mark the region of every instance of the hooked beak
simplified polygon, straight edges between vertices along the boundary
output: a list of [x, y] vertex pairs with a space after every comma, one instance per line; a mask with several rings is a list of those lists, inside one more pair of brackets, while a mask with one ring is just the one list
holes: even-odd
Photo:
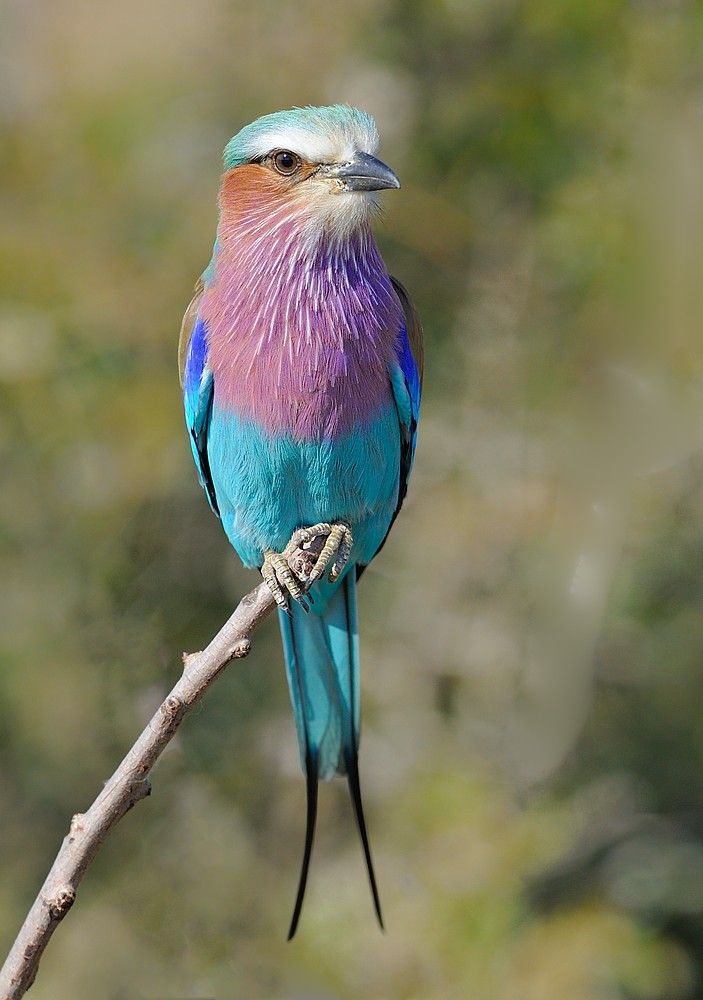
[[370, 154], [359, 152], [347, 163], [323, 165], [319, 172], [322, 176], [339, 181], [341, 188], [346, 191], [369, 192], [383, 189], [400, 188], [400, 182], [393, 170], [381, 161]]

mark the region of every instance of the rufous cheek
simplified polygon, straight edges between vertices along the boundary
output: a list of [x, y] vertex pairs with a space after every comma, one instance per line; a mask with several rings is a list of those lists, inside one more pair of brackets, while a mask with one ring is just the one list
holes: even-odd
[[267, 203], [273, 207], [299, 193], [300, 187], [314, 172], [316, 168], [314, 164], [304, 163], [296, 174], [289, 177], [277, 174], [269, 167], [256, 163], [248, 163], [225, 172], [222, 178], [220, 193], [220, 207], [222, 212], [231, 219], [244, 216], [253, 208]]
[[232, 219], [247, 213], [253, 206], [268, 202], [273, 204], [285, 198], [289, 193], [291, 180], [275, 174], [272, 170], [259, 164], [246, 164], [223, 173], [219, 199], [221, 212]]

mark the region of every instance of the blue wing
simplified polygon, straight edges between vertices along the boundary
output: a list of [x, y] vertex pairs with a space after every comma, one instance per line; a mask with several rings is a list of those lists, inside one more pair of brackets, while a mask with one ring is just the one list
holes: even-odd
[[[424, 348], [423, 333], [418, 314], [403, 286], [396, 279], [390, 278], [403, 308], [404, 322], [398, 338], [395, 362], [391, 365], [390, 376], [399, 421], [400, 439], [400, 461], [398, 497], [396, 507], [387, 532], [376, 553], [382, 548], [405, 499], [415, 454], [424, 367]], [[362, 573], [364, 567], [358, 566], [357, 577]]]
[[192, 450], [201, 485], [205, 491], [212, 510], [219, 516], [219, 510], [209, 463], [207, 445], [213, 400], [213, 377], [207, 362], [207, 329], [198, 311], [203, 288], [199, 281], [194, 296], [186, 311], [181, 329], [179, 345], [179, 363], [181, 383], [183, 390], [185, 415]]
[[394, 287], [402, 305], [405, 321], [397, 346], [397, 364], [390, 373], [399, 418], [401, 435], [401, 457], [398, 501], [394, 517], [398, 514], [406, 495], [415, 453], [424, 367], [424, 346], [423, 333], [418, 314], [402, 285], [392, 278]]

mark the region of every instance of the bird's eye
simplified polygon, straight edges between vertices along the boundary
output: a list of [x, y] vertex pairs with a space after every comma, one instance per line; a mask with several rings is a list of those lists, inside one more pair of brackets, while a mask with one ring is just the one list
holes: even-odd
[[300, 158], [294, 153], [287, 150], [280, 150], [273, 155], [272, 160], [274, 167], [278, 173], [288, 176], [293, 174], [301, 164]]

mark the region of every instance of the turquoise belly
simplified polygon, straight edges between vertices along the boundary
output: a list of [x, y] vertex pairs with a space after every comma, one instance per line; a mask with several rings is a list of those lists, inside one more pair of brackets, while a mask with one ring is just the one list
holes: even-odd
[[336, 440], [298, 441], [289, 436], [269, 436], [252, 422], [214, 408], [208, 436], [209, 464], [225, 532], [246, 567], [260, 567], [265, 549], [282, 550], [296, 528], [324, 521], [347, 520], [353, 528], [354, 544], [351, 562], [369, 563], [386, 534], [396, 507], [399, 486], [400, 442], [397, 411], [390, 401], [371, 422]]

